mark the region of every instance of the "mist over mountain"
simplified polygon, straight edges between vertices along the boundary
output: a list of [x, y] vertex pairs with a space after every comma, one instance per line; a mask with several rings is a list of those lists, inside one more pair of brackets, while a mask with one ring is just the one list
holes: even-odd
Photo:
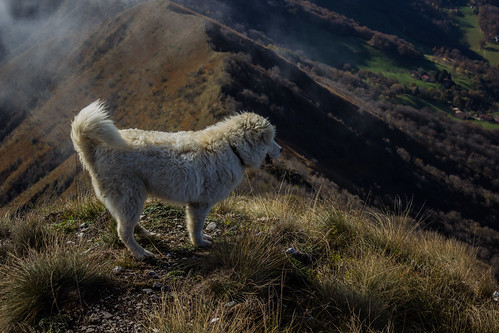
[[[286, 174], [299, 173], [308, 190], [325, 186], [336, 192], [356, 196], [376, 207], [391, 207], [397, 199], [412, 205], [415, 214], [425, 210], [430, 227], [465, 240], [479, 241], [482, 256], [499, 265], [498, 233], [499, 193], [499, 134], [496, 122], [499, 98], [498, 43], [480, 33], [479, 13], [498, 4], [493, 1], [338, 1], [258, 0], [253, 2], [213, 0], [204, 1], [76, 0], [28, 1], [0, 0], [0, 206], [6, 209], [26, 209], [47, 197], [76, 196], [80, 186], [89, 186], [75, 156], [69, 137], [70, 122], [79, 110], [98, 98], [106, 99], [117, 126], [169, 131], [202, 128], [233, 112], [248, 110], [267, 116], [278, 127], [278, 138], [285, 148], [283, 163], [269, 173], [293, 182]], [[490, 37], [494, 35], [493, 26], [488, 24]]]

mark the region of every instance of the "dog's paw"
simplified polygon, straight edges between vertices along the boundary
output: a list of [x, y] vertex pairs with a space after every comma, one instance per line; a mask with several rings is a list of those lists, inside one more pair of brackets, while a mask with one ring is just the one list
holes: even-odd
[[195, 245], [199, 247], [206, 248], [211, 247], [212, 243], [211, 241], [206, 239], [202, 239], [202, 240], [197, 242]]
[[150, 259], [155, 257], [153, 253], [149, 251], [145, 250], [142, 252], [138, 253], [134, 253], [135, 257], [140, 260], [145, 260]]
[[203, 233], [203, 236], [202, 236], [204, 240], [211, 241], [212, 241], [212, 237], [208, 235]]

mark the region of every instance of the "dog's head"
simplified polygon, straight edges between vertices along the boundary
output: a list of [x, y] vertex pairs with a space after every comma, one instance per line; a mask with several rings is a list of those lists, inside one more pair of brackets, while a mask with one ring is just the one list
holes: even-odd
[[[275, 139], [275, 130], [274, 126], [271, 125], [272, 129], [272, 131], [266, 131], [263, 135], [263, 141], [265, 145], [266, 152], [265, 159], [265, 163], [268, 164], [272, 164], [274, 159], [280, 156], [282, 149], [276, 142]], [[271, 132], [273, 133], [268, 133]]]
[[233, 143], [241, 157], [243, 164], [248, 167], [253, 168], [258, 168], [264, 163], [272, 163], [272, 160], [280, 156], [282, 149], [275, 141], [276, 128], [270, 123], [268, 119], [254, 113], [243, 113], [237, 116], [236, 116], [238, 124], [238, 142]]

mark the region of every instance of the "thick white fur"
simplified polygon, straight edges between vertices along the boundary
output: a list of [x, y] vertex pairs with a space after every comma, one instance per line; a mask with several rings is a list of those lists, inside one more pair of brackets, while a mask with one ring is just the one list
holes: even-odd
[[118, 130], [108, 116], [104, 103], [97, 100], [80, 111], [72, 123], [71, 139], [84, 167], [89, 171], [96, 194], [116, 219], [118, 235], [130, 251], [138, 258], [150, 257], [154, 255], [140, 246], [134, 239], [134, 230], [147, 235], [149, 232], [139, 225], [139, 219], [148, 196], [186, 205], [188, 231], [193, 244], [200, 246], [209, 246], [211, 238], [202, 232], [206, 216], [215, 203], [225, 198], [242, 180], [245, 167], [256, 168], [260, 167], [266, 158], [276, 158], [280, 155], [281, 149], [274, 140], [275, 129], [268, 120], [254, 113], [244, 113], [234, 116], [200, 131], [183, 131], [174, 133], [133, 129]]

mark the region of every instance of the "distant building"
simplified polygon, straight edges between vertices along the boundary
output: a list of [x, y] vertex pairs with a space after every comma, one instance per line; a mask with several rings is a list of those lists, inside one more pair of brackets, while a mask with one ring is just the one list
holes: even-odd
[[492, 116], [484, 114], [480, 114], [479, 116], [479, 120], [481, 121], [492, 122], [490, 123], [495, 123], [495, 119]]
[[459, 108], [456, 107], [452, 109], [456, 118], [464, 120], [473, 118], [472, 117], [468, 112], [464, 112], [459, 109]]

